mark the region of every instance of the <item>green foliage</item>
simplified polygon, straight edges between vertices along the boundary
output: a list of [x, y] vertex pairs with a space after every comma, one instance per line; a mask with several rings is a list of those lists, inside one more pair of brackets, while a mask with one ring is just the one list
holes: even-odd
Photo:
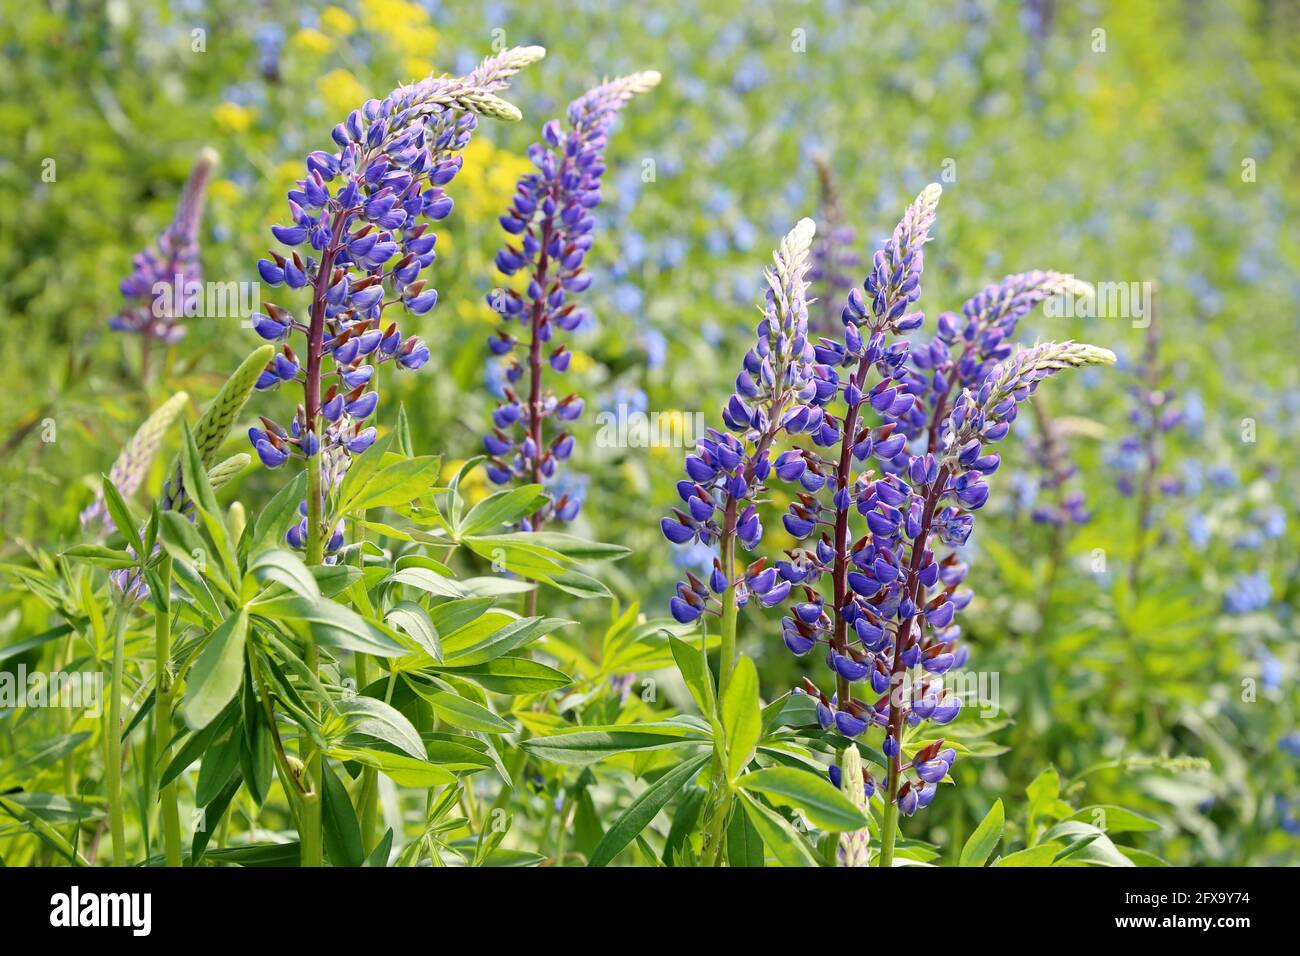
[[[1297, 378], [1289, 349], [1296, 310], [1300, 24], [1287, 6], [1232, 0], [1173, 15], [1151, 0], [1079, 9], [1061, 3], [1039, 24], [1014, 1], [800, 5], [807, 53], [792, 52], [788, 9], [724, 0], [665, 14], [626, 2], [584, 8], [581, 31], [549, 4], [507, 4], [511, 33], [548, 45], [552, 55], [517, 85], [522, 124], [483, 124], [456, 183], [456, 212], [439, 227], [438, 308], [420, 328], [435, 357], [422, 373], [384, 375], [379, 440], [329, 493], [325, 518], [347, 532], [336, 565], [308, 568], [283, 537], [307, 492], [302, 472], [251, 468], [244, 435], [254, 381], [273, 353], [235, 315], [193, 317], [146, 374], [137, 341], [108, 331], [132, 257], [163, 230], [198, 149], [220, 152], [199, 243], [207, 279], [249, 284], [302, 161], [352, 108], [416, 76], [476, 60], [492, 24], [479, 4], [412, 5], [411, 22], [363, 14], [362, 0], [280, 5], [241, 0], [178, 9], [164, 0], [76, 5], [57, 0], [0, 19], [0, 316], [0, 357], [15, 378], [0, 439], [0, 659], [1, 672], [112, 673], [114, 571], [139, 576], [150, 592], [125, 613], [118, 729], [86, 707], [0, 707], [0, 856], [5, 864], [101, 865], [110, 855], [106, 741], [120, 738], [129, 861], [163, 864], [166, 791], [174, 787], [185, 861], [204, 866], [296, 865], [309, 850], [297, 832], [303, 803], [319, 797], [324, 859], [334, 865], [824, 865], [861, 815], [824, 777], [847, 741], [817, 725], [813, 697], [790, 693], [807, 665], [783, 653], [778, 611], [740, 610], [738, 666], [719, 692], [718, 636], [663, 616], [679, 567], [656, 525], [673, 504], [682, 447], [605, 439], [605, 413], [715, 422], [752, 329], [763, 249], [801, 217], [829, 218], [810, 144], [816, 142], [856, 238], [842, 250], [864, 259], [901, 198], [940, 178], [946, 192], [942, 250], [926, 258], [926, 321], [1006, 272], [1055, 267], [1092, 282], [1157, 282], [1168, 390], [1194, 421], [1164, 437], [1161, 469], [1184, 490], [1158, 493], [1150, 521], [1116, 487], [1115, 450], [1126, 433], [1142, 323], [1125, 316], [1031, 315], [1019, 331], [1024, 341], [1087, 338], [1118, 353], [1117, 369], [1053, 383], [1051, 410], [1068, 435], [1093, 520], [1063, 531], [1035, 523], [1030, 449], [1011, 439], [968, 555], [975, 597], [961, 623], [986, 686], [943, 735], [960, 757], [931, 807], [904, 820], [895, 860], [908, 865], [1091, 866], [1295, 863], [1298, 761], [1283, 744], [1296, 729], [1296, 520]], [[585, 476], [582, 515], [564, 530], [517, 531], [541, 499], [538, 485], [490, 491], [474, 451], [494, 397], [484, 388], [485, 308], [502, 211], [540, 127], [594, 75], [655, 67], [664, 83], [623, 125], [611, 143], [589, 295], [594, 319], [572, 341], [571, 387], [587, 402], [571, 467]], [[1264, 573], [1274, 592], [1265, 610], [1228, 615], [1222, 597], [1244, 572]], [[781, 493], [762, 507], [767, 544], [784, 549]], [[843, 290], [815, 289], [814, 321], [835, 324]], [[77, 515], [99, 499], [116, 529], [82, 528]], [[856, 743], [877, 784], [886, 763], [870, 735]], [[293, 399], [272, 391], [257, 409], [288, 422]], [[873, 863], [883, 822], [879, 796], [867, 803]], [[185, 511], [155, 508], [169, 480]], [[194, 27], [220, 38], [195, 58]], [[905, 758], [930, 741], [908, 731]], [[1283, 532], [1259, 533], [1276, 508]]]

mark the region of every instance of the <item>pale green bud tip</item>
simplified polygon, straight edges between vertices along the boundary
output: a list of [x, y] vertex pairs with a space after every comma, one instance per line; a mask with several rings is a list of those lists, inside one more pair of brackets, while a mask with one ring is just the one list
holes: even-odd
[[630, 91], [636, 93], [644, 92], [657, 86], [661, 80], [661, 75], [658, 71], [648, 70], [633, 74], [626, 78], [626, 82]]
[[196, 161], [196, 167], [207, 169], [212, 169], [219, 163], [220, 159], [219, 153], [215, 149], [205, 146], [198, 154]]
[[484, 94], [478, 105], [479, 111], [482, 115], [512, 122], [520, 120], [522, 116], [521, 111], [514, 105], [502, 99], [491, 94]]
[[546, 54], [546, 48], [537, 44], [532, 46], [513, 48], [511, 52], [511, 59], [521, 67], [529, 65], [544, 58]]
[[1062, 361], [1074, 367], [1080, 367], [1102, 365], [1113, 365], [1116, 361], [1116, 355], [1110, 350], [1084, 343], [1065, 342], [1056, 349], [1049, 353], [1048, 357]]
[[809, 248], [816, 231], [815, 221], [810, 218], [802, 218], [788, 234], [785, 241], [789, 247], [796, 250]]
[[863, 795], [862, 780], [862, 763], [860, 755], [855, 745], [851, 744], [843, 751], [841, 763], [841, 790], [857, 804], [861, 804]]
[[917, 204], [925, 207], [932, 208], [937, 205], [942, 193], [942, 186], [937, 183], [931, 183], [925, 187], [917, 197]]

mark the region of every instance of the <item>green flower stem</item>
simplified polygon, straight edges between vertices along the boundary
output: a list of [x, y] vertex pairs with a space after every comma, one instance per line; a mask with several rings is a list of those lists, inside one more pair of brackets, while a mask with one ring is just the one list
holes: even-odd
[[709, 867], [721, 867], [723, 862], [724, 830], [734, 797], [728, 785], [725, 793], [715, 807], [708, 832], [707, 857]]
[[[722, 609], [720, 629], [719, 686], [718, 697], [719, 703], [724, 696], [735, 666], [737, 619], [735, 584], [729, 583], [722, 595]], [[727, 505], [723, 532], [720, 541], [720, 562], [722, 570], [730, 582], [735, 570], [735, 527], [737, 519], [737, 504], [733, 498]]]
[[[357, 812], [361, 829], [362, 845], [368, 854], [376, 845], [378, 816], [378, 785], [377, 770], [367, 767], [362, 769], [361, 784], [357, 794]], [[358, 653], [355, 660], [357, 688], [359, 693], [369, 682], [369, 661], [367, 655]]]
[[[170, 590], [172, 570], [172, 559], [164, 554], [159, 567], [159, 593], [155, 596], [155, 667], [154, 750], [159, 767], [167, 766], [172, 727], [175, 687], [170, 665], [171, 647]], [[170, 867], [182, 867], [180, 818], [178, 808], [178, 784], [174, 779], [162, 788], [159, 795], [166, 865]]]
[[893, 867], [895, 841], [898, 830], [898, 820], [899, 810], [896, 802], [892, 802], [886, 805], [881, 826], [881, 848], [877, 865], [881, 867]]
[[121, 790], [122, 745], [121, 736], [121, 699], [123, 688], [124, 650], [125, 635], [128, 615], [122, 606], [115, 601], [110, 629], [113, 645], [109, 706], [104, 725], [105, 745], [105, 788], [109, 811], [113, 866], [127, 866], [124, 809]]

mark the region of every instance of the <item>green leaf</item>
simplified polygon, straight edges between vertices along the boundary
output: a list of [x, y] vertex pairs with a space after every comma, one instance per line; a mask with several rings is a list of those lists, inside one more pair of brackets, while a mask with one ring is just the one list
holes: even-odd
[[1064, 844], [1054, 843], [1044, 843], [1009, 854], [994, 861], [993, 866], [1002, 867], [1046, 867], [1051, 865], [1055, 856], [1062, 848]]
[[408, 458], [414, 458], [413, 446], [409, 422], [404, 403], [399, 401], [397, 420], [395, 431], [395, 442], [398, 452]]
[[373, 470], [359, 471], [354, 478], [351, 469], [340, 490], [337, 514], [348, 514], [371, 508], [404, 506], [430, 492], [436, 487], [442, 460], [436, 456], [406, 458], [390, 454], [377, 457], [383, 459], [382, 466]]
[[424, 686], [419, 682], [415, 682], [411, 685], [430, 706], [438, 718], [453, 726], [470, 731], [494, 734], [512, 733], [517, 729], [508, 722], [482, 705], [449, 691], [439, 691], [427, 693], [420, 689]]
[[726, 737], [728, 779], [734, 782], [751, 760], [761, 735], [761, 713], [758, 693], [758, 676], [752, 660], [742, 654], [739, 658], [723, 697], [721, 717]]
[[604, 867], [616, 857], [654, 818], [671, 799], [679, 793], [711, 758], [711, 753], [704, 753], [688, 759], [661, 777], [641, 794], [615, 822], [593, 851], [588, 865], [592, 867]]
[[408, 654], [409, 650], [375, 624], [363, 618], [351, 609], [325, 598], [313, 602], [293, 594], [257, 605], [252, 609], [259, 615], [274, 618], [299, 631], [306, 631], [318, 643], [329, 648], [350, 651], [384, 657], [399, 657]]
[[106, 812], [103, 806], [83, 800], [53, 793], [39, 792], [11, 792], [5, 795], [8, 800], [22, 807], [38, 818], [57, 824], [65, 824], [102, 819]]
[[577, 571], [567, 570], [538, 578], [542, 582], [563, 592], [582, 599], [610, 598], [612, 594], [604, 584], [595, 578]]
[[89, 865], [83, 856], [49, 823], [42, 819], [39, 815], [4, 796], [0, 796], [0, 809], [7, 813], [19, 821], [28, 825], [36, 836], [66, 859], [73, 865], [84, 867]]
[[575, 622], [560, 618], [509, 618], [504, 625], [496, 628], [493, 624], [498, 615], [488, 613], [470, 626], [475, 629], [485, 622], [490, 630], [486, 635], [480, 638], [477, 633], [457, 632], [447, 636], [443, 643], [445, 657], [444, 663], [450, 666], [464, 666], [484, 663], [526, 646], [559, 628]]
[[734, 868], [761, 868], [765, 866], [766, 859], [764, 846], [761, 835], [753, 823], [748, 812], [743, 807], [739, 807], [732, 814], [727, 826], [726, 835], [726, 849], [728, 864]]
[[206, 806], [218, 797], [239, 771], [239, 760], [242, 730], [238, 725], [234, 725], [216, 738], [203, 754], [195, 792], [196, 806]]
[[246, 611], [241, 609], [232, 615], [209, 636], [203, 650], [187, 676], [186, 687], [180, 710], [187, 724], [194, 730], [199, 730], [209, 725], [216, 716], [221, 713], [238, 692], [242, 683], [244, 670], [244, 651], [248, 620]]
[[331, 747], [328, 751], [329, 755], [343, 761], [353, 761], [380, 771], [402, 787], [425, 788], [454, 784], [457, 778], [450, 771], [425, 760], [420, 760], [405, 754], [400, 754], [369, 748]]
[[809, 846], [786, 819], [745, 792], [740, 790], [739, 795], [742, 802], [738, 809], [748, 814], [749, 819], [767, 847], [782, 866], [791, 867], [816, 867], [817, 862]]
[[223, 732], [228, 729], [238, 715], [238, 708], [230, 707], [215, 719], [209, 722], [206, 727], [190, 735], [188, 739], [179, 749], [159, 778], [158, 787], [164, 787], [192, 765]]
[[522, 544], [541, 548], [570, 561], [598, 561], [617, 560], [631, 553], [630, 549], [622, 546], [590, 541], [564, 533], [548, 531], [537, 532], [514, 532], [491, 536], [493, 540], [505, 545]]
[[206, 474], [206, 470], [188, 427], [184, 425], [181, 459], [186, 491], [194, 505], [197, 516], [197, 522], [207, 534], [215, 551], [215, 556], [221, 558], [228, 581], [238, 580], [238, 569], [223, 514]]
[[248, 570], [260, 584], [272, 581], [283, 585], [301, 597], [312, 601], [320, 599], [321, 591], [317, 581], [308, 567], [298, 556], [283, 550], [277, 549], [264, 552], [256, 556], [251, 563]]
[[435, 661], [441, 662], [443, 655], [438, 633], [428, 612], [420, 605], [412, 601], [403, 600], [396, 603], [388, 612], [385, 619], [389, 625], [398, 628], [412, 638]]
[[843, 832], [861, 829], [868, 824], [867, 816], [847, 797], [821, 776], [796, 768], [783, 766], [763, 769], [747, 774], [736, 781], [736, 786], [745, 791], [760, 793], [776, 804], [801, 809], [815, 826], [831, 832]]
[[[1067, 844], [1067, 849], [1056, 856], [1058, 861], [1068, 857], [1074, 862], [1107, 867], [1130, 867], [1135, 865], [1133, 861], [1119, 852], [1115, 845], [1103, 831], [1089, 824], [1074, 820], [1066, 820], [1055, 825], [1043, 835], [1042, 843], [1056, 842]], [[1078, 849], [1073, 849], [1079, 842], [1084, 844]]]
[[337, 701], [337, 709], [345, 721], [348, 734], [363, 734], [385, 741], [417, 759], [426, 760], [428, 755], [419, 733], [404, 715], [389, 704], [377, 699], [363, 696], [352, 696]]
[[701, 713], [707, 718], [711, 718], [714, 712], [714, 687], [713, 678], [701, 649], [670, 634], [669, 639], [672, 654], [685, 683]]
[[394, 840], [394, 830], [390, 827], [386, 831], [384, 836], [371, 853], [365, 864], [367, 867], [380, 868], [387, 866]]
[[340, 867], [360, 867], [366, 860], [359, 822], [347, 791], [327, 760], [322, 759], [320, 763], [322, 782], [322, 822], [325, 851], [332, 865]]
[[1088, 823], [1109, 834], [1124, 832], [1135, 832], [1159, 830], [1160, 824], [1149, 818], [1115, 805], [1091, 805], [1074, 813], [1067, 819]]
[[23, 654], [44, 644], [65, 636], [73, 631], [72, 625], [64, 623], [32, 637], [22, 640], [10, 645], [0, 648], [0, 664], [6, 660]]
[[536, 737], [523, 741], [522, 746], [528, 752], [542, 759], [565, 765], [584, 766], [616, 754], [634, 751], [654, 750], [711, 743], [708, 738], [686, 726], [664, 722], [622, 726], [586, 727], [572, 732], [550, 736]]
[[62, 556], [71, 559], [84, 562], [111, 570], [133, 568], [137, 566], [137, 559], [132, 557], [127, 551], [112, 549], [101, 545], [83, 544], [74, 546], [62, 552]]
[[997, 845], [1001, 838], [1005, 822], [1005, 815], [1002, 801], [998, 799], [967, 840], [961, 852], [958, 865], [962, 867], [982, 867]]
[[297, 522], [299, 503], [306, 498], [306, 471], [297, 474], [281, 488], [259, 514], [248, 537], [248, 553], [255, 554], [269, 547], [276, 547], [283, 541], [286, 528]]
[[443, 670], [455, 676], [468, 678], [489, 691], [505, 694], [523, 694], [542, 693], [564, 687], [571, 683], [571, 678], [559, 670], [525, 657], [517, 657], [508, 655], [482, 664], [465, 667], [439, 667], [434, 670]]
[[455, 579], [427, 568], [419, 567], [408, 567], [394, 572], [385, 581], [411, 586], [434, 596], [459, 599], [466, 595]]
[[112, 480], [106, 474], [101, 480], [101, 491], [105, 505], [118, 533], [120, 533], [141, 561], [147, 560], [148, 555], [145, 551], [143, 542], [137, 529], [137, 522]]
[[465, 517], [458, 530], [457, 538], [482, 534], [503, 524], [509, 524], [535, 512], [547, 502], [548, 498], [540, 484], [528, 484], [491, 494], [473, 507]]
[[439, 635], [450, 635], [456, 633], [492, 608], [495, 603], [489, 598], [464, 598], [439, 604], [430, 611], [430, 617], [434, 627]]
[[212, 834], [217, 832], [222, 818], [242, 783], [242, 779], [237, 772], [230, 780], [225, 788], [210, 802], [204, 806], [204, 820], [205, 826], [194, 833], [191, 845], [191, 866], [197, 865], [203, 857]]
[[463, 499], [460, 493], [460, 485], [465, 476], [471, 472], [487, 458], [480, 455], [465, 461], [449, 484], [446, 499], [447, 520], [454, 538], [459, 539], [459, 531], [463, 514]]

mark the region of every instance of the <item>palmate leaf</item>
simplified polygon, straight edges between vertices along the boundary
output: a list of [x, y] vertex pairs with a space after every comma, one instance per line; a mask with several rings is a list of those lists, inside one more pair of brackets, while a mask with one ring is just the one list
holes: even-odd
[[360, 457], [347, 474], [340, 489], [336, 509], [338, 515], [350, 514], [380, 507], [401, 507], [437, 490], [437, 480], [441, 470], [441, 460], [438, 456], [408, 457], [385, 448]]
[[825, 776], [790, 767], [773, 767], [752, 772], [741, 777], [737, 782], [738, 788], [753, 793], [761, 793], [775, 804], [800, 809], [815, 826], [831, 832], [842, 832], [859, 829], [867, 825], [867, 817], [852, 801], [826, 780]]

